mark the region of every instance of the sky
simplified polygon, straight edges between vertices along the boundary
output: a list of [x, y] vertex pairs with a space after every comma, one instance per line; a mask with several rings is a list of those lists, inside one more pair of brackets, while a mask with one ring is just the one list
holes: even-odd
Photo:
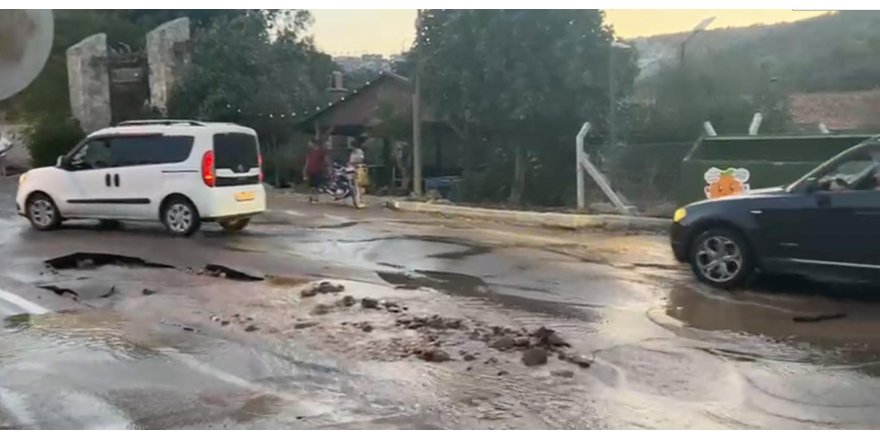
[[[375, 53], [389, 55], [402, 52], [410, 46], [414, 33], [415, 10], [311, 10], [315, 20], [312, 30], [317, 46], [332, 55], [357, 55], [365, 53]], [[620, 37], [625, 38], [680, 32], [690, 30], [706, 17], [717, 17], [709, 29], [795, 21], [823, 14], [820, 11], [764, 10], [606, 10], [606, 18]]]

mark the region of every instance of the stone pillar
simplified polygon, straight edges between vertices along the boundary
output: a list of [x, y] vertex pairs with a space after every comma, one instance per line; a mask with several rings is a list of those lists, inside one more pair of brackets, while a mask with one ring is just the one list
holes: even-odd
[[189, 51], [187, 45], [190, 38], [190, 20], [186, 17], [182, 17], [163, 24], [148, 33], [146, 37], [146, 47], [149, 70], [150, 101], [152, 106], [165, 113], [172, 88], [176, 82], [182, 78], [190, 61]]
[[109, 126], [111, 122], [110, 95], [110, 83], [107, 65], [108, 50], [106, 34], [99, 33], [86, 38], [67, 49], [66, 53], [70, 100], [72, 115], [79, 120], [81, 128], [87, 133]]

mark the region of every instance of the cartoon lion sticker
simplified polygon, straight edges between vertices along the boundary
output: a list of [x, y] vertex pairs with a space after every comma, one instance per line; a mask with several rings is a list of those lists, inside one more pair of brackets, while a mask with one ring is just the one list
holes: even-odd
[[742, 168], [728, 168], [724, 171], [712, 166], [704, 175], [704, 179], [707, 184], [704, 188], [705, 195], [709, 199], [715, 199], [728, 196], [748, 193], [750, 186], [748, 182], [751, 173], [746, 169]]

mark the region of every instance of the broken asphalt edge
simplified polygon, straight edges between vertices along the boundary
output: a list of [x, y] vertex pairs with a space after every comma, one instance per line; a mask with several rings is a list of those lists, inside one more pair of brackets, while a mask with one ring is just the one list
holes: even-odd
[[669, 219], [617, 215], [593, 215], [537, 212], [478, 208], [449, 205], [402, 201], [396, 200], [385, 203], [387, 208], [399, 211], [425, 213], [492, 221], [527, 226], [568, 229], [574, 230], [579, 229], [632, 230], [651, 232], [667, 232], [673, 222]]

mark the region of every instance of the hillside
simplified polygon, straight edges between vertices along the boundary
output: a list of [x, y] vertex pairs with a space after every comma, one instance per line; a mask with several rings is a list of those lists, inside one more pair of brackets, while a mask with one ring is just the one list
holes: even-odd
[[[686, 61], [696, 63], [715, 62], [720, 58], [733, 59], [740, 63], [749, 63], [765, 72], [768, 78], [776, 78], [787, 90], [800, 92], [862, 90], [880, 87], [880, 12], [868, 11], [845, 11], [791, 23], [711, 30], [703, 32], [688, 43]], [[649, 65], [648, 73], [662, 65], [670, 66], [678, 64], [678, 46], [688, 33], [682, 33], [634, 39], [643, 64], [659, 59], [663, 60]]]

